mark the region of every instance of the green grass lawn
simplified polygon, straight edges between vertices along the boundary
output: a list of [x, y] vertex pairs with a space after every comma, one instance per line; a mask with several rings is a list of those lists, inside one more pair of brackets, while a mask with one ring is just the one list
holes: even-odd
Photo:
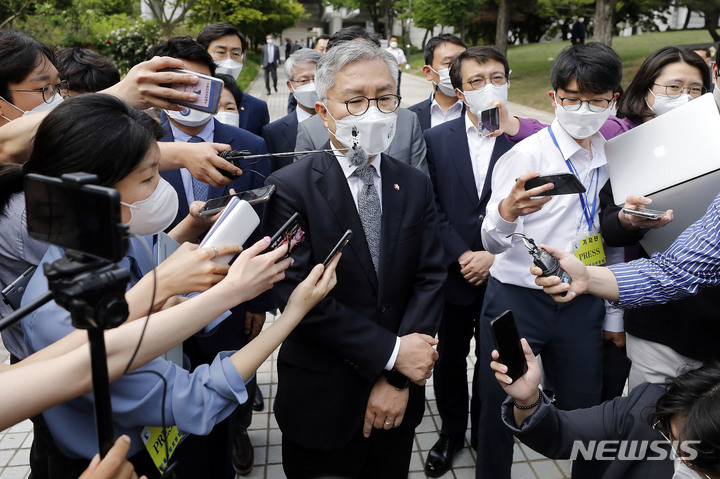
[[[513, 102], [551, 112], [552, 110], [547, 92], [551, 89], [549, 76], [552, 62], [558, 53], [570, 43], [567, 42], [552, 42], [508, 47], [508, 59], [511, 70], [509, 100]], [[628, 37], [613, 37], [613, 47], [622, 59], [624, 72], [622, 86], [627, 87], [645, 58], [659, 48], [670, 45], [679, 45], [712, 42], [711, 38], [707, 30], [689, 30], [660, 33], [649, 33]], [[410, 56], [411, 70], [421, 76], [424, 62], [421, 52]]]
[[242, 91], [246, 91], [251, 83], [257, 76], [260, 70], [260, 54], [249, 50], [246, 51], [242, 70], [238, 78], [237, 82]]

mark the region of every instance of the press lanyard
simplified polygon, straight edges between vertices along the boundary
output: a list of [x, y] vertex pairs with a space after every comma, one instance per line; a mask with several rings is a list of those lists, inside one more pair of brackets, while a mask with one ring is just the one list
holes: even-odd
[[[593, 227], [595, 213], [597, 207], [598, 195], [597, 193], [599, 180], [598, 177], [598, 170], [597, 168], [593, 170], [595, 178], [595, 193], [591, 212], [588, 208], [589, 201], [587, 199], [587, 194], [579, 193], [580, 200], [583, 211], [583, 213], [588, 224], [588, 231], [591, 231]], [[561, 149], [552, 130], [550, 125], [548, 129], [550, 135], [556, 147], [565, 161], [570, 171], [580, 180], [579, 175], [577, 171], [570, 160], [565, 159]], [[591, 188], [593, 181], [593, 174], [591, 174], [590, 183]]]

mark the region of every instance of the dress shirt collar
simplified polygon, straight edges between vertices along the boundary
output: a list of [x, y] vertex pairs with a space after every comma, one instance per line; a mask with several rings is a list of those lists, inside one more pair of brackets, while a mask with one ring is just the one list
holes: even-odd
[[[562, 128], [556, 117], [551, 124], [553, 134], [554, 134], [562, 152], [564, 160], [568, 160], [581, 150], [584, 149]], [[598, 132], [591, 137], [591, 148], [593, 157], [590, 163], [589, 167], [593, 169], [607, 164], [603, 146], [606, 141], [604, 137]]]
[[466, 109], [465, 120], [465, 128], [467, 136], [474, 135], [479, 139], [482, 140], [488, 139], [480, 133], [478, 129], [473, 123], [468, 114]]
[[437, 101], [434, 92], [431, 98], [431, 113], [434, 111], [438, 111], [443, 115], [447, 115], [456, 110], [462, 110], [463, 102], [459, 99], [445, 111], [442, 110], [442, 108]]
[[303, 109], [298, 106], [295, 111], [296, 112], [296, 116], [298, 123], [300, 123], [310, 118], [314, 115], [307, 112]]
[[[205, 125], [203, 129], [195, 136], [202, 138], [206, 142], [214, 142], [214, 119], [211, 117], [209, 121]], [[178, 142], [187, 142], [194, 135], [190, 135], [184, 132], [174, 125], [172, 122], [168, 121], [175, 141]]]
[[[346, 178], [349, 178], [355, 171], [358, 167], [350, 164], [348, 158], [342, 153], [336, 150], [335, 149], [334, 153], [344, 174]], [[378, 154], [369, 165], [374, 166], [377, 176], [381, 177], [381, 172], [380, 168], [381, 162], [381, 154]]]

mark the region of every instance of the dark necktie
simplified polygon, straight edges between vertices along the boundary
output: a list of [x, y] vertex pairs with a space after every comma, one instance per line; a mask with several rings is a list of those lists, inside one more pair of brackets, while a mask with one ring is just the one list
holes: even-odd
[[[209, 185], [192, 177], [193, 194], [195, 201], [207, 201], [209, 193]], [[201, 138], [196, 136], [192, 136], [188, 141], [188, 143], [198, 143], [205, 141]]]
[[355, 172], [363, 181], [363, 187], [358, 196], [358, 211], [370, 252], [376, 273], [379, 269], [381, 229], [381, 223], [382, 217], [381, 206], [379, 196], [374, 184], [374, 167], [370, 165], [365, 165], [358, 168]]

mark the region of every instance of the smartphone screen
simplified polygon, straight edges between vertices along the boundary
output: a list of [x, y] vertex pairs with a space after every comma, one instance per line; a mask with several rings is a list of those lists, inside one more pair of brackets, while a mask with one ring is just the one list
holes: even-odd
[[480, 115], [480, 131], [484, 137], [499, 129], [500, 127], [499, 114], [499, 110], [496, 106], [487, 110], [482, 111]]
[[507, 375], [514, 381], [521, 377], [527, 370], [527, 364], [520, 340], [519, 334], [517, 330], [512, 311], [508, 310], [490, 322], [490, 324], [495, 346], [500, 356], [499, 361], [507, 366], [508, 370]]
[[199, 215], [202, 216], [212, 215], [222, 210], [230, 201], [233, 197], [237, 197], [241, 200], [248, 202], [251, 206], [259, 203], [263, 203], [267, 202], [276, 189], [275, 185], [270, 185], [234, 194], [220, 197], [208, 200], [200, 211]]
[[549, 196], [580, 193], [584, 193], [586, 189], [573, 173], [559, 173], [557, 174], [543, 175], [527, 180], [525, 184], [525, 191], [529, 190], [548, 183], [553, 183], [554, 188], [537, 196]]
[[326, 267], [327, 265], [337, 253], [341, 251], [349, 242], [353, 235], [352, 230], [348, 229], [341, 238], [324, 261], [322, 265]]

